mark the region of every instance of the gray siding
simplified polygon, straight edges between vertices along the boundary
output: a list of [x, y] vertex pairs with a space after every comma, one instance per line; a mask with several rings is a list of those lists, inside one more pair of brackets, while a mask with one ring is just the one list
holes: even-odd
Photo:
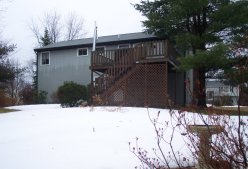
[[51, 102], [52, 100], [51, 98], [52, 94], [56, 92], [58, 87], [62, 85], [66, 81], [73, 81], [80, 84], [86, 85], [90, 83], [91, 75], [89, 68], [90, 64], [90, 49], [88, 49], [88, 56], [77, 56], [77, 49], [72, 49], [68, 50], [50, 51], [50, 64], [48, 65], [42, 65], [41, 62], [41, 53], [38, 54], [38, 84], [39, 90], [43, 90], [47, 92], [48, 92], [48, 101]]
[[[51, 97], [57, 90], [59, 86], [64, 85], [62, 84], [66, 81], [73, 81], [79, 84], [86, 85], [88, 85], [91, 81], [91, 72], [89, 68], [91, 59], [91, 52], [92, 48], [88, 48], [88, 56], [77, 56], [77, 48], [73, 49], [57, 50], [52, 51], [48, 51], [46, 52], [50, 52], [50, 64], [48, 65], [42, 65], [41, 62], [41, 53], [42, 52], [38, 53], [38, 90], [42, 90], [48, 92], [48, 102], [52, 102], [53, 101]], [[102, 46], [100, 47], [105, 47], [106, 50], [113, 49], [117, 49], [119, 45], [116, 45], [112, 46]]]

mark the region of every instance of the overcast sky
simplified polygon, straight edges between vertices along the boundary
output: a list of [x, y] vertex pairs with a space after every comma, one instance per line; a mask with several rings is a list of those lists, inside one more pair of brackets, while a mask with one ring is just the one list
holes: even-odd
[[86, 28], [84, 29], [88, 32], [87, 36], [92, 38], [94, 29], [94, 22], [97, 21], [98, 31], [98, 35], [100, 36], [116, 34], [138, 32], [144, 30], [140, 21], [144, 19], [139, 12], [134, 9], [131, 3], [139, 3], [141, 0], [5, 0], [5, 11], [1, 13], [2, 23], [3, 30], [2, 30], [4, 38], [17, 45], [16, 51], [13, 57], [17, 58], [22, 64], [34, 57], [33, 47], [36, 47], [36, 42], [33, 35], [28, 26], [31, 22], [32, 19], [37, 20], [43, 16], [45, 12], [50, 11], [57, 11], [57, 13], [61, 14], [64, 19], [69, 12], [76, 12], [79, 16], [83, 17]]

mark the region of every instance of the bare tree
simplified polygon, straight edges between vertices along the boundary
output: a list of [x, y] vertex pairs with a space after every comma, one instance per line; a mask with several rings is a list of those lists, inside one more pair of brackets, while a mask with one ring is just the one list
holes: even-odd
[[[195, 168], [194, 165], [205, 165], [205, 168], [216, 169], [247, 169], [247, 164], [248, 137], [247, 133], [248, 125], [248, 117], [240, 115], [236, 116], [222, 115], [215, 115], [211, 114], [209, 115], [198, 113], [189, 113], [185, 111], [180, 111], [170, 110], [170, 115], [171, 119], [163, 119], [159, 112], [156, 118], [152, 118], [149, 116], [156, 135], [156, 143], [157, 147], [152, 148], [152, 153], [139, 146], [137, 137], [135, 144], [129, 142], [130, 150], [141, 162], [140, 168], [145, 169], [187, 169]], [[178, 143], [178, 134], [181, 134], [185, 143], [185, 148], [190, 151], [183, 151], [174, 147]], [[216, 127], [216, 133], [211, 137], [213, 133], [213, 127]], [[191, 126], [195, 126], [195, 132], [192, 132]], [[198, 160], [198, 164], [194, 162]]]
[[9, 62], [11, 69], [11, 70], [14, 74], [14, 78], [7, 81], [6, 86], [6, 92], [12, 100], [12, 105], [15, 105], [20, 103], [21, 99], [20, 93], [23, 88], [25, 84], [25, 74], [26, 68], [22, 66], [16, 61], [12, 61], [10, 62]]
[[46, 29], [48, 32], [49, 38], [51, 39], [52, 43], [54, 43], [60, 40], [62, 36], [62, 35], [61, 16], [55, 11], [50, 11], [44, 13], [43, 17], [36, 20], [32, 19], [31, 23], [28, 26], [31, 31], [36, 39], [39, 46], [42, 46], [42, 41], [43, 35]]
[[82, 38], [86, 33], [84, 29], [84, 22], [83, 18], [79, 17], [75, 12], [73, 12], [69, 14], [66, 20], [65, 31], [65, 40], [70, 40]]
[[42, 46], [42, 41], [41, 39], [43, 36], [45, 29], [47, 29], [50, 38], [52, 43], [59, 42], [57, 41], [64, 40], [71, 40], [79, 38], [82, 38], [86, 33], [84, 27], [84, 20], [78, 15], [74, 12], [70, 13], [63, 24], [63, 20], [60, 14], [59, 14], [55, 11], [51, 11], [44, 13], [43, 17], [34, 21], [34, 18], [29, 25], [29, 28], [33, 34], [39, 45], [40, 46]]
[[30, 22], [29, 28], [33, 34], [35, 38], [36, 39], [38, 44], [39, 44], [40, 47], [41, 45], [41, 37], [42, 37], [41, 33], [40, 26], [36, 24], [34, 20], [32, 18], [31, 24]]
[[52, 43], [54, 43], [60, 40], [62, 34], [61, 19], [61, 15], [60, 15], [55, 11], [50, 11], [52, 12], [47, 12], [44, 14], [43, 21], [43, 25], [46, 29], [47, 28], [49, 34], [52, 41]]

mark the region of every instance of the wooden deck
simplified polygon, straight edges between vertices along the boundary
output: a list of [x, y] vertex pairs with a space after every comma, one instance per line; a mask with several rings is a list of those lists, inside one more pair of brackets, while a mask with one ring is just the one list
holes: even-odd
[[[164, 64], [168, 62], [176, 63], [175, 57], [177, 53], [173, 47], [165, 40], [158, 41], [153, 41], [141, 43], [131, 48], [125, 49], [121, 49], [98, 51], [92, 52], [91, 59], [91, 64], [90, 68], [92, 72], [91, 84], [89, 90], [90, 88], [90, 96], [99, 95], [105, 96], [110, 95], [112, 90], [114, 93], [115, 85], [120, 84], [126, 79], [130, 77], [133, 72], [137, 71], [137, 65], [152, 64]], [[93, 79], [93, 74], [98, 76], [97, 78]]]
[[168, 52], [173, 50], [168, 50], [169, 46], [168, 42], [165, 40], [162, 41], [154, 41], [142, 43], [135, 47], [126, 49], [118, 49], [112, 50], [98, 51], [92, 52], [91, 63], [91, 70], [103, 69], [113, 65], [123, 67], [133, 64], [137, 62], [142, 61], [144, 62], [146, 60], [150, 62], [154, 59], [163, 59], [163, 61], [168, 60], [170, 56]]

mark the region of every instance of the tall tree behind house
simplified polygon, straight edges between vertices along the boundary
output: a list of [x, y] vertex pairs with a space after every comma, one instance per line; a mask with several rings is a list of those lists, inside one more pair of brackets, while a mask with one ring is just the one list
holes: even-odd
[[142, 21], [148, 32], [153, 33], [161, 37], [166, 37], [177, 45], [177, 47], [184, 52], [188, 50], [193, 51], [191, 56], [180, 59], [181, 63], [181, 69], [185, 70], [194, 69], [194, 88], [195, 104], [202, 107], [206, 106], [205, 81], [206, 75], [205, 77], [206, 72], [221, 69], [228, 64], [228, 49], [227, 44], [233, 41], [233, 37], [238, 34], [242, 35], [248, 26], [248, 1], [241, 0], [237, 1], [225, 0], [221, 1], [203, 0], [198, 0], [194, 1], [190, 0], [163, 0], [149, 1], [143, 0], [138, 4], [134, 5], [135, 9], [141, 12], [147, 19], [147, 20]]

